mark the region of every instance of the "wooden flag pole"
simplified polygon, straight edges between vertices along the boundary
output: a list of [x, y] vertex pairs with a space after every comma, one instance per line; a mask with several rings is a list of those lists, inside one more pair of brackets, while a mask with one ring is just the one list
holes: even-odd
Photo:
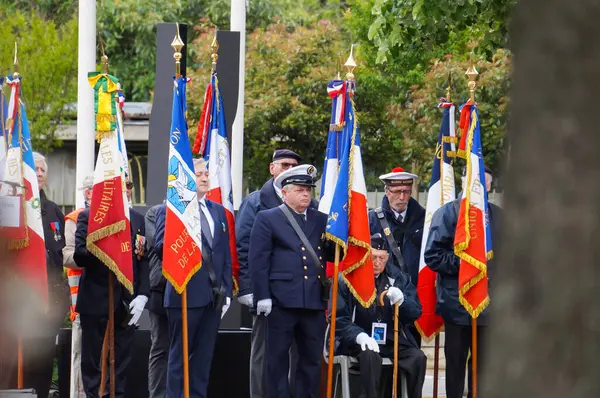
[[337, 306], [338, 278], [340, 255], [340, 249], [339, 245], [336, 245], [335, 252], [335, 257], [332, 290], [332, 302], [329, 344], [328, 361], [327, 384], [327, 389], [326, 398], [332, 398], [332, 387], [333, 369], [333, 365], [335, 342], [336, 317], [337, 313]]
[[[439, 372], [439, 363], [440, 335], [440, 331], [436, 335], [434, 345], [434, 364], [433, 387], [433, 398], [438, 398]], [[445, 151], [445, 147], [442, 141], [441, 151], [442, 155], [440, 161], [440, 171], [439, 169], [440, 176], [441, 192], [444, 193], [444, 174], [443, 170], [444, 166], [444, 160], [447, 155]], [[448, 85], [446, 89], [446, 101], [450, 103], [451, 101], [452, 80], [452, 76], [450, 72], [448, 74]], [[440, 197], [440, 206], [444, 206], [444, 196], [443, 193]]]
[[102, 397], [104, 396], [107, 374], [107, 366], [108, 346], [109, 348], [108, 339], [108, 335], [109, 329], [107, 323], [107, 329], [106, 327], [105, 334], [102, 348], [101, 359], [101, 381], [99, 389], [99, 396]]
[[393, 348], [394, 354], [393, 382], [393, 390], [392, 397], [397, 397], [398, 373], [398, 345], [399, 323], [399, 302], [394, 305], [394, 344]]
[[[477, 398], [477, 326], [477, 318], [472, 316], [472, 340], [471, 349], [472, 371], [472, 381], [471, 392], [472, 398]], [[471, 64], [465, 74], [467, 75], [468, 79], [468, 86], [470, 94], [470, 99], [473, 105], [475, 105], [475, 98], [476, 80], [479, 73], [477, 72], [472, 56], [471, 59]], [[467, 166], [469, 162], [467, 159]]]
[[[189, 354], [188, 343], [187, 296], [187, 289], [184, 289], [181, 295], [182, 317], [182, 331], [183, 377], [183, 392], [184, 398], [189, 398]], [[179, 33], [179, 26], [177, 22], [176, 27], [176, 35], [171, 45], [175, 51], [174, 56], [176, 63], [176, 78], [181, 77], [181, 63], [180, 63], [182, 56], [181, 51], [184, 45]], [[213, 62], [217, 62], [215, 58]]]
[[114, 280], [113, 275], [109, 272], [109, 308], [108, 327], [109, 359], [109, 366], [110, 398], [115, 398], [115, 389], [116, 385], [115, 380], [115, 361], [114, 338], [114, 326], [115, 328], [114, 319]]
[[24, 379], [23, 358], [23, 342], [21, 337], [19, 337], [18, 340], [18, 348], [17, 346], [18, 351], [17, 355], [18, 359], [17, 384], [18, 389], [23, 389], [24, 387]]
[[[327, 386], [327, 391], [326, 398], [332, 398], [332, 389], [333, 367], [335, 339], [337, 308], [337, 298], [339, 278], [340, 247], [336, 243], [333, 280], [332, 289], [332, 302], [329, 346], [328, 361]], [[354, 77], [353, 71], [357, 65], [353, 57], [353, 46], [352, 44], [350, 54], [344, 66], [348, 69], [346, 77], [349, 82], [354, 82]]]
[[189, 360], [188, 337], [188, 331], [187, 308], [187, 287], [182, 293], [181, 299], [182, 311], [182, 338], [183, 360], [183, 386], [184, 398], [189, 398]]
[[472, 398], [477, 398], [477, 341], [478, 343], [477, 334], [477, 318], [473, 317], [472, 320], [472, 342], [471, 349], [472, 371], [472, 381], [471, 392]]

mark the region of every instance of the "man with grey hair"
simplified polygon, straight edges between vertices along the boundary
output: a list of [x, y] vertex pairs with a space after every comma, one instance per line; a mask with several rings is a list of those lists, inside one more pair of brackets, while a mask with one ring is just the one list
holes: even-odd
[[[318, 396], [321, 374], [321, 355], [325, 330], [325, 311], [329, 295], [327, 280], [324, 269], [325, 259], [323, 238], [326, 230], [327, 215], [311, 208], [311, 194], [316, 172], [315, 166], [301, 165], [282, 172], [275, 180], [275, 187], [282, 190], [284, 204], [258, 212], [250, 237], [248, 260], [254, 301], [257, 309], [257, 317], [267, 320], [266, 327], [267, 398], [295, 397], [302, 398], [314, 398]], [[297, 345], [298, 359], [296, 371], [289, 375], [290, 358], [289, 352], [293, 342]], [[294, 385], [290, 388], [288, 376], [294, 379]]]
[[[225, 210], [221, 204], [206, 200], [205, 196], [209, 189], [209, 175], [206, 162], [197, 158], [194, 162], [196, 186], [196, 195], [192, 195], [191, 201], [197, 195], [200, 210], [202, 267], [192, 276], [187, 285], [187, 303], [189, 346], [189, 379], [190, 397], [207, 398], [210, 370], [221, 318], [225, 315], [230, 305], [232, 294], [231, 258], [228, 227]], [[166, 385], [167, 397], [183, 397], [182, 317], [182, 304], [181, 297], [170, 282], [167, 281], [164, 296], [164, 306], [168, 316], [170, 344]], [[166, 217], [159, 212], [156, 216], [156, 226], [154, 250], [159, 257], [163, 256]], [[186, 178], [180, 172], [178, 180], [169, 182], [174, 186], [182, 200], [189, 199]]]

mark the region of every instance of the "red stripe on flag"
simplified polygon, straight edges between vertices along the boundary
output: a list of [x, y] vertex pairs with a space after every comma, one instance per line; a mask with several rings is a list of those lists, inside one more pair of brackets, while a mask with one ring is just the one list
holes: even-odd
[[94, 184], [88, 222], [88, 228], [87, 247], [89, 251], [106, 265], [116, 276], [120, 283], [133, 293], [133, 260], [130, 222], [125, 213], [123, 198], [123, 182], [120, 175]]
[[486, 269], [487, 258], [486, 251], [484, 215], [480, 209], [473, 205], [467, 206], [467, 199], [462, 199], [458, 217], [455, 239], [455, 252], [461, 259], [458, 282], [459, 294], [459, 299], [461, 303], [465, 308], [473, 317], [477, 317], [489, 303], [487, 274]]
[[352, 190], [350, 200], [348, 249], [345, 258], [340, 263], [340, 270], [350, 290], [361, 303], [366, 308], [375, 298], [376, 293], [374, 287], [374, 275], [370, 244], [370, 229], [368, 220], [367, 205], [366, 197], [362, 194]]
[[206, 148], [207, 140], [208, 135], [213, 104], [212, 103], [212, 84], [208, 84], [207, 88], [205, 92], [204, 103], [200, 119], [198, 123], [197, 131], [192, 150], [192, 152], [200, 154], [203, 156]]
[[441, 329], [444, 323], [442, 317], [435, 313], [437, 300], [436, 289], [436, 273], [426, 266], [419, 272], [418, 279], [417, 294], [422, 306], [422, 315], [415, 323], [415, 325], [425, 340], [428, 341], [432, 339]]
[[180, 295], [185, 287], [194, 274], [201, 268], [202, 262], [201, 252], [199, 248], [195, 243], [181, 219], [167, 206], [166, 213], [163, 255], [163, 273]]

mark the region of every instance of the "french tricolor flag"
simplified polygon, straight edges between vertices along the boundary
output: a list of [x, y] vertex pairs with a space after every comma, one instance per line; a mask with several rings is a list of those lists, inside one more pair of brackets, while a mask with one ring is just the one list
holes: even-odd
[[220, 204], [225, 208], [228, 225], [231, 259], [232, 257], [232, 275], [235, 295], [239, 287], [238, 281], [239, 267], [236, 245], [234, 212], [231, 169], [230, 148], [228, 143], [223, 103], [216, 74], [213, 73], [209, 87], [212, 92], [204, 97], [211, 102], [204, 105], [204, 109], [211, 114], [210, 118], [203, 114], [200, 122], [209, 120], [208, 134], [206, 138], [206, 145], [203, 145], [203, 157], [208, 161], [209, 181], [210, 189], [206, 196], [207, 199]]
[[[326, 232], [326, 238], [340, 246], [343, 255], [339, 265], [339, 270], [353, 295], [361, 305], [367, 308], [375, 301], [375, 292], [373, 266], [371, 255], [370, 236], [370, 231], [368, 219], [367, 193], [363, 169], [360, 141], [360, 133], [353, 102], [348, 94], [345, 99], [345, 121], [343, 131], [343, 150], [339, 153], [340, 167], [331, 202]], [[328, 266], [328, 276], [333, 275], [332, 267]], [[348, 82], [348, 86], [354, 83]]]
[[455, 186], [454, 171], [451, 162], [451, 157], [455, 156], [456, 137], [455, 128], [455, 105], [442, 99], [438, 107], [444, 110], [435, 153], [430, 184], [428, 192], [425, 221], [424, 226], [417, 287], [418, 296], [422, 306], [422, 316], [414, 323], [424, 339], [429, 340], [435, 337], [444, 324], [443, 319], [435, 313], [436, 305], [436, 273], [429, 268], [424, 260], [424, 253], [433, 215], [439, 208], [455, 199]]
[[9, 248], [15, 253], [12, 262], [17, 272], [38, 295], [43, 301], [48, 302], [48, 286], [46, 264], [46, 254], [42, 221], [39, 189], [36, 176], [31, 137], [25, 107], [20, 100], [20, 77], [7, 79], [11, 92], [6, 123], [9, 147], [7, 153], [4, 174], [5, 182], [1, 184], [0, 196], [11, 196], [12, 201], [19, 210], [18, 217], [10, 218], [15, 222], [8, 228]]
[[200, 211], [196, 188], [196, 184], [191, 147], [189, 142], [186, 115], [187, 108], [186, 97], [186, 86], [188, 79], [180, 76], [174, 80], [174, 89], [170, 138], [168, 168], [168, 184], [166, 202], [166, 213], [163, 258], [163, 274], [179, 294], [183, 293], [189, 281], [202, 265], [201, 240]]
[[466, 170], [462, 195], [456, 230], [454, 245], [455, 254], [461, 259], [458, 278], [459, 300], [473, 318], [477, 318], [489, 303], [487, 268], [487, 260], [492, 258], [492, 237], [487, 215], [488, 207], [488, 194], [486, 189], [479, 116], [476, 104], [470, 100], [462, 106], [460, 125], [462, 133], [458, 154], [466, 159]]
[[332, 100], [332, 110], [325, 158], [323, 171], [321, 191], [319, 205], [319, 211], [328, 214], [330, 209], [336, 182], [337, 182], [341, 160], [340, 155], [342, 153], [344, 140], [343, 136], [344, 132], [345, 109], [347, 88], [347, 82], [340, 80], [333, 80], [328, 83], [327, 91]]

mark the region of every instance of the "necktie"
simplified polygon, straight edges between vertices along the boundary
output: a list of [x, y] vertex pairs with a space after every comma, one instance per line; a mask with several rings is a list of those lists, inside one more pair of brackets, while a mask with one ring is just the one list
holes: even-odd
[[200, 211], [201, 219], [201, 226], [202, 234], [204, 237], [208, 246], [212, 249], [213, 240], [209, 224], [206, 216], [203, 209], [204, 209], [205, 205], [202, 201], [201, 203], [201, 207]]
[[305, 228], [306, 224], [306, 215], [304, 214], [299, 214], [299, 219], [300, 217], [301, 222], [300, 224], [303, 229]]
[[398, 223], [402, 223], [403, 222], [403, 218], [402, 214], [398, 214], [397, 221]]

